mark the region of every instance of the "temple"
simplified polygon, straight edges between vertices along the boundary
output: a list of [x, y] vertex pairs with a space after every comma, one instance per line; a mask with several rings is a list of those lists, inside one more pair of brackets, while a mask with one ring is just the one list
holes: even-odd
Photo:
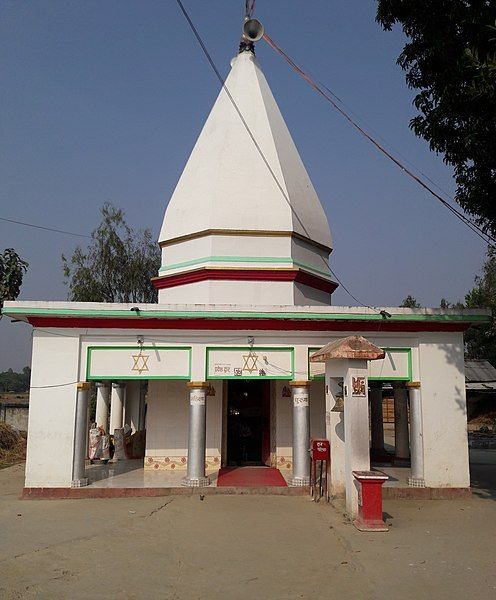
[[[33, 350], [25, 492], [26, 497], [111, 492], [118, 488], [215, 487], [236, 468], [276, 473], [282, 486], [304, 488], [309, 484], [310, 438], [329, 439], [331, 448], [330, 491], [337, 496], [348, 490], [351, 470], [369, 470], [373, 463], [391, 467], [404, 488], [467, 491], [469, 482], [464, 365], [464, 330], [489, 320], [488, 311], [332, 306], [332, 295], [337, 286], [328, 267], [333, 244], [326, 215], [250, 44], [232, 60], [229, 77], [210, 113], [169, 202], [158, 241], [162, 250], [162, 265], [153, 282], [159, 293], [159, 304], [115, 304], [28, 301], [6, 302], [2, 313], [33, 325]], [[88, 464], [89, 399], [96, 393], [96, 425], [107, 435], [118, 431], [141, 432], [142, 449], [115, 457], [107, 464]], [[394, 403], [394, 440], [385, 444], [383, 401], [389, 395]], [[361, 347], [379, 349], [368, 355]]]

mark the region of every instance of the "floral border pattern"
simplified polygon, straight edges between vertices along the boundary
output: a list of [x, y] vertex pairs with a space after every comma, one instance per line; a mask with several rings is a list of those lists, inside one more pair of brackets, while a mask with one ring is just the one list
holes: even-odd
[[[145, 456], [144, 465], [145, 470], [169, 470], [173, 471], [178, 470], [186, 470], [187, 466], [187, 456]], [[221, 465], [221, 458], [219, 453], [218, 455], [206, 456], [206, 470], [212, 470], [219, 469]]]

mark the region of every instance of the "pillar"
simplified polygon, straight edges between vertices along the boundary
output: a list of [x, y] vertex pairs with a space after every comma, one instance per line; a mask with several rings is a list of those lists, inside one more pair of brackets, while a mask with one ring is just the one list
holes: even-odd
[[[356, 518], [359, 510], [359, 496], [358, 483], [353, 475], [353, 471], [370, 471], [369, 418], [369, 402], [368, 398], [367, 361], [355, 359], [348, 361], [348, 369], [344, 381], [344, 419], [345, 441], [345, 475], [346, 511], [351, 518]], [[331, 462], [332, 460], [332, 448], [331, 450]]]
[[343, 377], [332, 377], [335, 361], [326, 361], [326, 437], [330, 440], [331, 450], [330, 473], [330, 492], [332, 497], [345, 497], [345, 463], [344, 411], [343, 392]]
[[109, 382], [96, 382], [96, 411], [95, 420], [98, 427], [102, 427], [106, 434], [108, 433], [109, 421], [110, 387]]
[[403, 382], [398, 382], [393, 384], [394, 392], [394, 410], [395, 432], [395, 459], [401, 461], [408, 461], [410, 454], [409, 434], [408, 421], [408, 403], [407, 390]]
[[424, 470], [423, 426], [422, 421], [422, 412], [421, 397], [420, 382], [408, 382], [406, 386], [408, 390], [410, 410], [410, 441], [411, 463], [411, 475], [408, 480], [408, 484], [413, 487], [425, 487]]
[[125, 385], [121, 383], [112, 383], [111, 403], [110, 418], [110, 426], [109, 433], [114, 434], [115, 429], [120, 429], [123, 425], [123, 415], [125, 392]]
[[77, 385], [77, 392], [75, 418], [74, 439], [72, 479], [71, 487], [83, 487], [88, 485], [88, 479], [85, 472], [85, 465], [88, 431], [87, 423], [88, 417], [88, 401], [90, 386], [90, 382], [79, 382]]
[[384, 438], [383, 415], [383, 410], [382, 406], [383, 402], [382, 389], [382, 382], [370, 382], [370, 389], [369, 393], [371, 417], [371, 446], [372, 452], [378, 455], [384, 454]]
[[133, 433], [139, 430], [140, 408], [140, 398], [141, 380], [131, 380], [126, 383], [125, 406], [125, 423], [131, 427]]
[[310, 382], [306, 381], [292, 381], [290, 384], [292, 392], [293, 412], [293, 448], [292, 452], [293, 468], [293, 476], [290, 484], [297, 486], [304, 486], [309, 485], [310, 455], [309, 451], [310, 445], [310, 421], [309, 398], [309, 389]]
[[189, 390], [189, 420], [188, 443], [187, 474], [181, 484], [191, 487], [201, 487], [210, 485], [210, 479], [206, 476], [205, 471], [206, 437], [206, 393], [208, 384], [204, 382], [188, 382], [187, 386]]

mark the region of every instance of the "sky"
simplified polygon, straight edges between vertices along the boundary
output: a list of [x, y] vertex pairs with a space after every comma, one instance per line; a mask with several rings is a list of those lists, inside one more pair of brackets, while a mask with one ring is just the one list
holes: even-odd
[[[0, 216], [87, 235], [99, 224], [99, 207], [108, 200], [124, 210], [129, 224], [137, 228], [150, 227], [157, 237], [167, 204], [220, 86], [174, 0], [0, 0]], [[385, 158], [288, 67], [264, 41], [257, 44], [257, 55], [327, 214], [335, 242], [330, 266], [361, 303], [376, 306], [396, 306], [410, 293], [424, 306], [439, 306], [440, 299], [462, 300], [483, 264], [485, 244], [454, 217], [441, 204]], [[270, 36], [305, 69], [328, 86], [361, 121], [393, 149], [452, 196], [455, 189], [451, 169], [409, 130], [409, 121], [416, 113], [402, 71], [395, 62], [406, 39], [400, 29], [385, 33], [376, 22], [374, 0], [258, 0], [254, 16], [261, 20]], [[29, 264], [19, 300], [67, 300], [67, 291], [61, 267], [61, 254], [70, 256], [77, 244], [86, 245], [85, 239], [0, 222], [0, 250], [13, 246]], [[228, 75], [230, 59], [237, 53], [243, 14], [244, 0], [183, 0], [222, 75]], [[31, 326], [4, 318], [0, 323], [0, 371], [30, 364]], [[341, 287], [333, 296], [334, 305], [356, 305]]]

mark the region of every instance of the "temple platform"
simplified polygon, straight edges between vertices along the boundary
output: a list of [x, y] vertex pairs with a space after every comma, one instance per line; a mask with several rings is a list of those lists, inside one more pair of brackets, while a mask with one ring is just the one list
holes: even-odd
[[[281, 472], [288, 486], [261, 485], [257, 487], [235, 486], [217, 486], [218, 469], [206, 472], [210, 479], [210, 486], [198, 488], [183, 486], [182, 480], [186, 474], [185, 470], [172, 471], [143, 469], [143, 460], [124, 460], [122, 461], [110, 462], [106, 465], [87, 465], [87, 475], [90, 481], [88, 486], [77, 488], [23, 488], [22, 497], [26, 499], [59, 499], [141, 497], [178, 495], [277, 495], [300, 496], [309, 494], [309, 487], [291, 486], [290, 481], [290, 473]], [[407, 482], [411, 469], [404, 467], [387, 467], [375, 467], [390, 477], [383, 488], [383, 498], [388, 499], [448, 499], [470, 497], [471, 488], [417, 488], [408, 486]]]

